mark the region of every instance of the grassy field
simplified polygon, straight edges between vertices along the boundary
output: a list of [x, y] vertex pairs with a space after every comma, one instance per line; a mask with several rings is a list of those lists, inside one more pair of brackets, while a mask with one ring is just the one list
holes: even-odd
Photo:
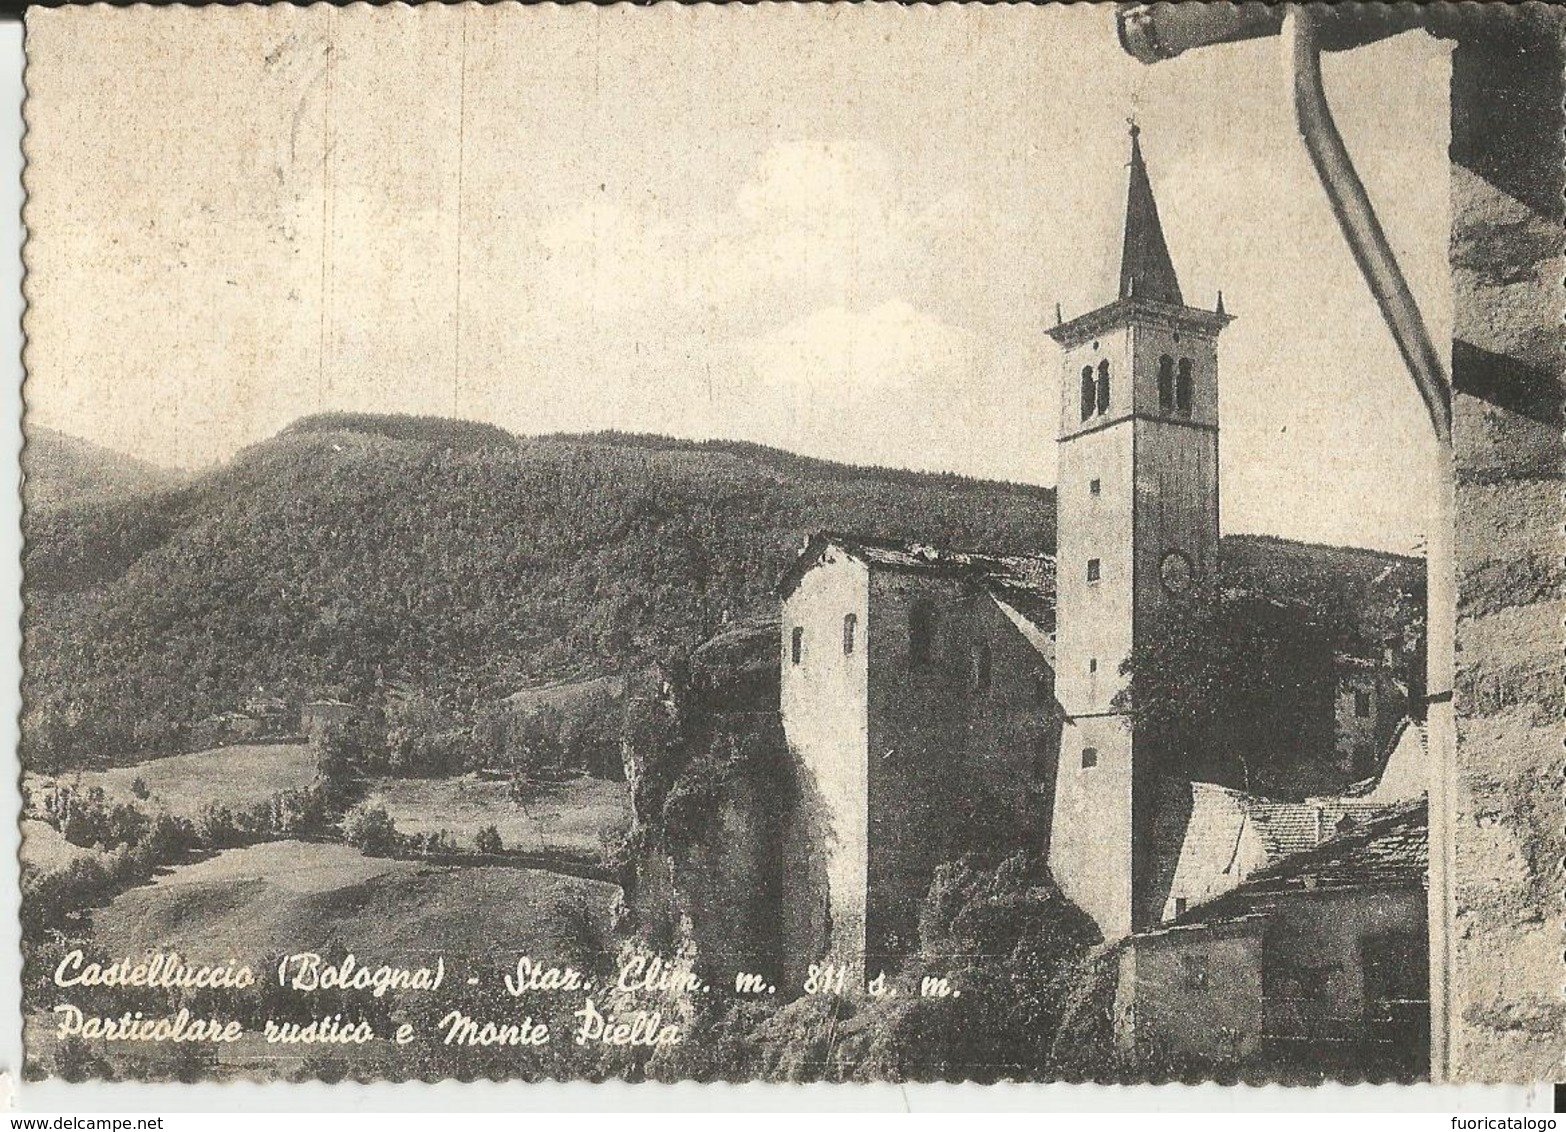
[[262, 960], [279, 953], [323, 948], [338, 942], [366, 960], [412, 964], [437, 952], [453, 959], [480, 959], [503, 966], [520, 954], [568, 956], [580, 947], [584, 936], [604, 940], [616, 886], [536, 870], [502, 867], [442, 867], [367, 857], [342, 844], [283, 841], [223, 852], [202, 862], [180, 867], [122, 895], [93, 916], [93, 942], [111, 954], [138, 954], [154, 948], [173, 949], [191, 961]]
[[[209, 803], [220, 803], [239, 808], [263, 801], [282, 790], [307, 786], [315, 776], [315, 757], [309, 745], [301, 743], [243, 744], [153, 759], [136, 765], [99, 771], [83, 771], [55, 776], [54, 781], [81, 788], [101, 787], [112, 801], [133, 802], [148, 812], [162, 811], [192, 818]], [[136, 799], [131, 788], [139, 777], [151, 793], [145, 801]], [[28, 775], [29, 785], [43, 786], [50, 780], [42, 776]]]
[[[610, 914], [619, 893], [617, 886], [538, 870], [497, 866], [449, 867], [366, 857], [343, 844], [281, 841], [228, 851], [172, 870], [121, 895], [93, 915], [88, 948], [111, 956], [139, 956], [153, 950], [175, 951], [188, 962], [249, 962], [254, 968], [282, 954], [347, 949], [366, 965], [423, 966], [444, 956], [448, 978], [461, 981], [468, 971], [497, 980], [525, 954], [581, 968], [611, 945]], [[286, 1078], [311, 1057], [396, 1066], [401, 1053], [384, 1040], [356, 1049], [269, 1046], [253, 1028], [237, 1044], [222, 1048], [206, 1073], [220, 1079], [230, 1076]], [[46, 1068], [54, 1066], [58, 1041], [47, 1011], [52, 1002], [32, 1002], [24, 1013], [29, 1063]], [[122, 1071], [139, 1078], [138, 1064], [157, 1077], [182, 1050], [168, 1045], [126, 1043], [108, 1052]], [[524, 1050], [517, 1054], [519, 1069], [538, 1056]]]
[[94, 849], [72, 845], [52, 826], [42, 821], [29, 819], [21, 822], [21, 844], [20, 859], [24, 871], [32, 873], [50, 873], [66, 867], [76, 858], [96, 856]]
[[512, 800], [506, 782], [487, 781], [471, 775], [456, 779], [434, 780], [381, 779], [373, 782], [367, 801], [385, 807], [400, 833], [413, 834], [448, 830], [462, 847], [472, 847], [476, 832], [491, 824], [498, 828], [505, 849], [532, 852], [561, 852], [579, 856], [599, 857], [622, 838], [630, 822], [629, 795], [627, 784], [583, 777], [563, 783], [539, 785], [524, 803]]

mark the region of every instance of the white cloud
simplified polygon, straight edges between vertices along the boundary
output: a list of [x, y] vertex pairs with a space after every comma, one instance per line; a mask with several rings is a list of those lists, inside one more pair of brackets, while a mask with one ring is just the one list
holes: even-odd
[[932, 378], [959, 379], [973, 364], [973, 336], [916, 309], [903, 299], [890, 300], [862, 313], [839, 306], [826, 307], [748, 343], [742, 348], [756, 377], [766, 383], [828, 397], [837, 392], [881, 392], [900, 387], [905, 389]]
[[626, 333], [638, 333], [654, 321], [668, 333], [684, 333], [696, 323], [718, 338], [753, 332], [777, 315], [825, 306], [860, 307], [886, 302], [927, 270], [929, 244], [960, 224], [964, 208], [960, 194], [952, 193], [927, 203], [907, 200], [884, 153], [874, 146], [848, 142], [787, 142], [770, 147], [724, 208], [693, 216], [689, 210], [671, 216], [655, 202], [628, 202], [601, 191], [548, 221], [536, 233], [543, 256], [540, 293], [555, 310], [591, 313], [600, 332], [618, 322]]
[[987, 356], [975, 335], [918, 309], [904, 299], [891, 299], [862, 311], [836, 304], [822, 307], [775, 330], [729, 345], [717, 352], [725, 375], [715, 416], [744, 437], [814, 455], [861, 463], [907, 462], [910, 442], [919, 447], [911, 462], [930, 467], [953, 466], [945, 423], [966, 392], [982, 385]]

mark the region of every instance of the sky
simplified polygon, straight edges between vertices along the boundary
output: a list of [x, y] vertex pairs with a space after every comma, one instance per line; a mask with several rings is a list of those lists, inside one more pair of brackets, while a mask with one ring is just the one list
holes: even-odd
[[[605, 429], [751, 440], [825, 458], [1049, 484], [1054, 481], [1060, 357], [1044, 329], [1114, 298], [1132, 114], [1187, 302], [1211, 308], [1220, 289], [1234, 321], [1219, 343], [1223, 529], [1400, 550], [1419, 544], [1436, 448], [1415, 391], [1344, 244], [1292, 124], [1278, 40], [1218, 47], [1146, 67], [1119, 49], [1110, 6], [469, 7], [64, 9], [29, 15], [27, 419], [169, 466], [204, 467], [314, 411], [344, 409], [470, 417], [524, 434]], [[1327, 87], [1347, 143], [1438, 342], [1449, 341], [1446, 46], [1417, 32], [1325, 61]]]

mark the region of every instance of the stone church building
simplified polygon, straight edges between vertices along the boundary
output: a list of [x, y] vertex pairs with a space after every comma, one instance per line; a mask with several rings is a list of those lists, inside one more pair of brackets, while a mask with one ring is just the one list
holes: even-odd
[[[829, 957], [867, 978], [892, 967], [917, 944], [918, 909], [937, 865], [978, 844], [1041, 848], [1063, 893], [1095, 920], [1106, 940], [1145, 941], [1149, 970], [1175, 948], [1228, 949], [1263, 962], [1263, 911], [1234, 893], [1395, 813], [1403, 835], [1423, 784], [1421, 730], [1407, 723], [1410, 689], [1396, 687], [1387, 656], [1340, 656], [1337, 690], [1323, 706], [1322, 741], [1348, 776], [1371, 779], [1337, 796], [1282, 803], [1217, 784], [1164, 779], [1115, 699], [1131, 649], [1156, 631], [1173, 601], [1214, 572], [1230, 544], [1219, 530], [1219, 340], [1231, 320], [1220, 295], [1211, 310], [1187, 302], [1165, 239], [1137, 132], [1133, 126], [1118, 295], [1101, 307], [1049, 329], [1064, 359], [1058, 434], [1057, 544], [1054, 556], [1004, 556], [825, 531], [810, 538], [782, 583], [780, 708], [784, 733], [803, 782], [793, 841], [814, 848], [817, 864], [785, 863], [781, 906], [786, 955], [799, 965]], [[1362, 919], [1379, 933], [1423, 931], [1423, 881], [1407, 868], [1390, 881], [1398, 896]], [[1228, 895], [1247, 927], [1215, 926], [1168, 935]], [[1142, 1030], [1181, 1015], [1146, 1005]], [[1124, 1005], [1128, 1040], [1141, 1041], [1134, 1006]], [[1330, 548], [1338, 557], [1369, 553]]]

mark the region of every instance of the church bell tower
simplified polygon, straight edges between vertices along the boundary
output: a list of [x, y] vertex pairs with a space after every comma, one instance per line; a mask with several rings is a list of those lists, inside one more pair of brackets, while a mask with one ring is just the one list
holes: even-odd
[[1057, 492], [1057, 578], [1056, 696], [1067, 717], [1060, 749], [1049, 857], [1052, 872], [1066, 895], [1093, 917], [1108, 940], [1124, 936], [1160, 914], [1137, 906], [1145, 875], [1154, 770], [1130, 722], [1112, 703], [1124, 683], [1120, 670], [1132, 647], [1156, 626], [1168, 603], [1215, 569], [1218, 544], [1218, 432], [1217, 335], [1229, 321], [1220, 296], [1215, 312], [1186, 305], [1168, 249], [1139, 143], [1139, 129], [1133, 124], [1119, 294], [1112, 302], [1049, 330], [1064, 356]]

